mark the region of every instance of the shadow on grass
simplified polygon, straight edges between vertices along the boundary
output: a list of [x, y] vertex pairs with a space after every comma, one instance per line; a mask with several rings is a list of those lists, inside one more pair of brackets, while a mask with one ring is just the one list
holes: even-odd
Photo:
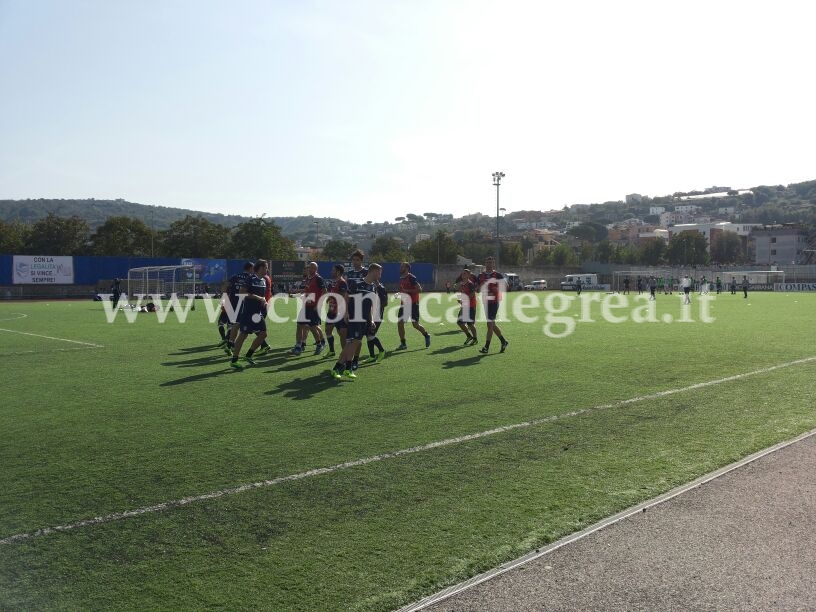
[[188, 383], [199, 382], [224, 375], [239, 374], [243, 372], [243, 370], [237, 370], [230, 367], [227, 362], [224, 369], [206, 372], [170, 381], [167, 381], [160, 384], [161, 387], [167, 387], [176, 386]]
[[178, 348], [178, 352], [174, 353], [170, 353], [171, 356], [188, 355], [193, 353], [197, 353], [217, 350], [219, 351], [223, 350], [216, 344], [209, 344], [211, 345], [206, 345], [194, 347], [188, 347]]
[[164, 362], [160, 365], [166, 366], [189, 367], [196, 367], [200, 366], [211, 365], [220, 361], [228, 361], [230, 357], [223, 352], [209, 356], [192, 359], [169, 362]]
[[331, 377], [328, 372], [328, 366], [320, 374], [307, 378], [299, 378], [283, 383], [276, 388], [265, 392], [266, 395], [281, 395], [288, 399], [302, 400], [314, 398], [316, 395], [330, 389], [334, 389], [339, 385], [344, 383]]
[[465, 367], [474, 365], [478, 363], [483, 358], [489, 356], [484, 354], [477, 354], [477, 355], [464, 359], [451, 361], [447, 361], [443, 363], [443, 369], [452, 369], [458, 367]]
[[461, 345], [455, 345], [453, 346], [448, 346], [444, 347], [431, 351], [431, 355], [436, 355], [447, 354], [457, 352], [463, 349], [467, 350], [473, 347], [469, 346]]
[[435, 332], [430, 335], [434, 336], [439, 336], [456, 335], [463, 334], [462, 330], [457, 329], [453, 329], [455, 330], [450, 330], [442, 332]]

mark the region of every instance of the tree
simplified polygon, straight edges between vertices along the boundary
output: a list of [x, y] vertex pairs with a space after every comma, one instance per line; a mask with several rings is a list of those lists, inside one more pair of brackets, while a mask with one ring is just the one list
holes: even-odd
[[680, 265], [693, 266], [702, 265], [708, 263], [707, 242], [705, 236], [696, 231], [685, 231], [674, 235], [671, 239], [666, 255], [669, 262], [673, 265]]
[[517, 243], [503, 243], [501, 246], [501, 254], [499, 264], [503, 266], [519, 266], [524, 264], [525, 260], [525, 256], [521, 246]]
[[424, 221], [424, 219], [421, 215], [417, 215], [412, 213], [409, 213], [405, 215], [407, 220], [415, 222], [420, 223]]
[[573, 266], [577, 264], [577, 259], [571, 247], [566, 243], [561, 243], [552, 250], [550, 259], [552, 264], [560, 267], [569, 266]]
[[174, 257], [207, 258], [225, 257], [230, 251], [230, 234], [228, 229], [199, 216], [195, 217], [188, 215], [183, 219], [172, 223], [166, 231], [160, 233], [161, 251], [165, 256]]
[[345, 261], [349, 259], [351, 254], [355, 249], [355, 245], [347, 241], [337, 239], [328, 241], [322, 250], [321, 259], [329, 261]]
[[584, 222], [568, 230], [567, 233], [572, 235], [580, 239], [588, 241], [594, 244], [607, 238], [608, 232], [605, 226], [594, 222]]
[[94, 255], [105, 256], [152, 256], [151, 241], [153, 232], [143, 221], [124, 216], [117, 217], [109, 217], [95, 232], [91, 237], [91, 250]]
[[32, 225], [26, 246], [26, 250], [29, 254], [42, 255], [80, 255], [86, 252], [87, 244], [90, 231], [89, 225], [85, 220], [75, 216], [68, 218], [57, 217], [53, 212], [49, 214]]
[[24, 253], [31, 229], [29, 225], [16, 221], [6, 222], [0, 221], [0, 254], [19, 254]]
[[280, 227], [272, 220], [259, 217], [240, 224], [233, 229], [231, 244], [231, 256], [243, 259], [253, 259], [262, 258], [270, 260], [287, 260], [296, 259], [297, 255], [292, 241], [282, 235]]
[[716, 240], [712, 240], [711, 251], [711, 259], [715, 262], [723, 264], [739, 263], [744, 257], [742, 239], [735, 232], [723, 232], [717, 236]]
[[595, 246], [594, 253], [595, 260], [601, 263], [610, 263], [615, 259], [616, 251], [616, 246], [608, 240], [602, 240]]
[[640, 263], [645, 265], [656, 266], [660, 264], [665, 256], [666, 252], [666, 244], [663, 239], [655, 238], [644, 242], [640, 248], [638, 253]]
[[399, 241], [394, 238], [388, 237], [380, 237], [375, 239], [370, 250], [369, 259], [372, 261], [387, 262], [385, 261], [398, 262], [405, 260], [406, 255]]
[[409, 248], [409, 254], [414, 261], [426, 262], [431, 263], [435, 262], [447, 264], [455, 264], [457, 255], [461, 252], [461, 246], [447, 233], [439, 230], [433, 238], [419, 241]]

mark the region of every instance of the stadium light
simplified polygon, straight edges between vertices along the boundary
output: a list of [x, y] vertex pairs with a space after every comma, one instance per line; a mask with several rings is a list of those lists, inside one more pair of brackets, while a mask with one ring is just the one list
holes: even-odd
[[493, 180], [493, 184], [496, 188], [496, 253], [495, 257], [496, 261], [496, 269], [498, 272], [500, 260], [500, 249], [499, 226], [500, 215], [499, 196], [499, 191], [501, 179], [505, 177], [505, 173], [501, 172], [495, 172], [492, 174]]

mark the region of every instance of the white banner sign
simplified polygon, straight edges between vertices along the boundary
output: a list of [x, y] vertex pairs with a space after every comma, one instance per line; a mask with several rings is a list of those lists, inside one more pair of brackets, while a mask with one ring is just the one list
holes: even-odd
[[73, 257], [67, 256], [24, 256], [14, 255], [13, 260], [13, 284], [74, 284]]
[[799, 292], [816, 291], [816, 283], [774, 283], [774, 291], [791, 292]]

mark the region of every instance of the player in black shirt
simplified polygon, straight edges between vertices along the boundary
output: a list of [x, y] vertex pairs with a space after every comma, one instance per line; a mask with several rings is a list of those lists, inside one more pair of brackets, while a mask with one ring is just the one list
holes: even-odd
[[225, 292], [226, 296], [222, 296], [221, 311], [218, 321], [218, 329], [223, 341], [218, 345], [223, 348], [227, 354], [231, 355], [235, 339], [238, 331], [237, 318], [239, 314], [241, 298], [239, 298], [240, 288], [245, 284], [246, 280], [253, 271], [254, 266], [253, 262], [245, 262], [243, 271], [228, 278]]
[[377, 286], [381, 277], [382, 267], [375, 263], [369, 265], [367, 276], [360, 280], [348, 280], [348, 288], [346, 316], [348, 321], [347, 340], [338, 360], [330, 374], [337, 379], [344, 377], [352, 379], [357, 378], [352, 366], [352, 362], [361, 344], [362, 338], [366, 336], [379, 319], [379, 306], [373, 307], [378, 303]]
[[234, 368], [239, 369], [243, 367], [238, 361], [242, 345], [248, 334], [255, 332], [256, 336], [244, 359], [250, 365], [256, 365], [252, 358], [254, 352], [262, 343], [267, 336], [265, 319], [266, 293], [266, 281], [264, 277], [267, 271], [267, 264], [265, 260], [258, 260], [254, 267], [254, 273], [249, 275], [241, 287], [240, 292], [244, 297], [238, 321], [239, 331], [235, 343], [230, 364]]

